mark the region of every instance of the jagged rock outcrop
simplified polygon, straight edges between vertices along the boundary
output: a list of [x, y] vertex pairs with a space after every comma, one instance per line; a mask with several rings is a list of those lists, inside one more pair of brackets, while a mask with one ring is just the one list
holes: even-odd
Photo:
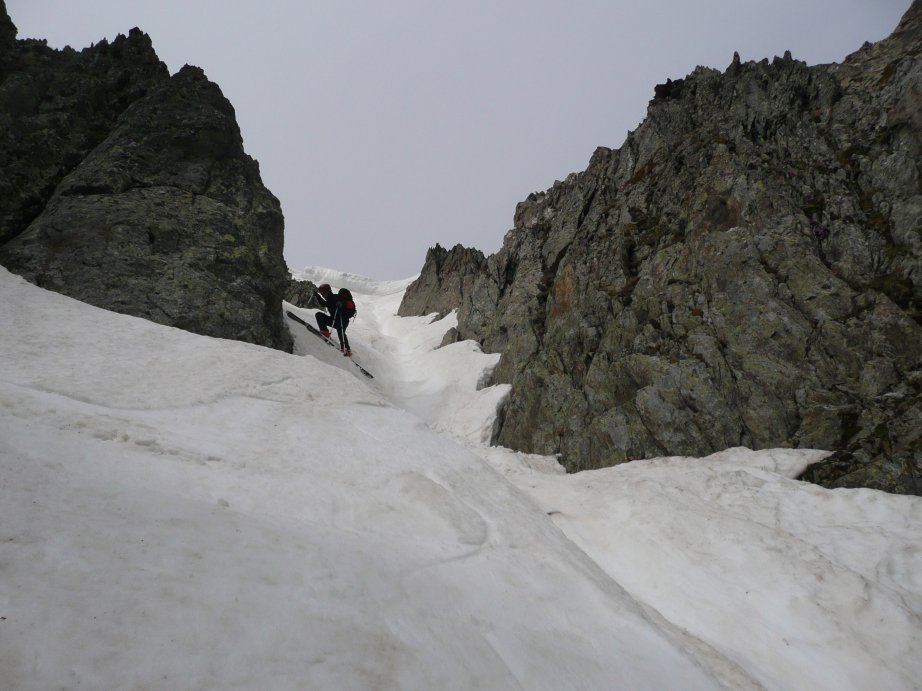
[[[81, 51], [49, 49], [41, 40], [8, 42], [0, 74], [0, 120], [5, 128], [0, 144], [0, 264], [39, 285], [101, 307], [212, 336], [236, 339], [290, 350], [291, 338], [281, 319], [281, 302], [288, 284], [288, 272], [283, 257], [283, 218], [278, 201], [262, 184], [257, 163], [245, 154], [232, 106], [200, 69], [187, 66], [172, 78], [156, 56], [149, 38], [136, 28], [128, 34]], [[3, 7], [0, 16], [0, 39], [16, 32]]]
[[[736, 55], [727, 71], [699, 68], [685, 79], [657, 86], [645, 120], [620, 149], [597, 149], [586, 170], [519, 204], [502, 249], [477, 267], [439, 253], [430, 256], [421, 274], [434, 293], [411, 289], [403, 314], [459, 309], [459, 334], [503, 355], [494, 376], [513, 385], [498, 442], [527, 452], [558, 453], [569, 470], [599, 467], [639, 458], [675, 454], [702, 456], [731, 446], [825, 448], [838, 452], [809, 476], [830, 486], [869, 486], [897, 492], [922, 494], [922, 0], [916, 0], [891, 38], [864, 47], [842, 64], [810, 67], [789, 57], [742, 64]], [[441, 267], [461, 265], [450, 281], [440, 280]]]
[[16, 29], [6, 14], [5, 6], [0, 2], [0, 106], [0, 224], [0, 245], [18, 235], [39, 215], [59, 182], [97, 145], [109, 134], [119, 116], [129, 105], [169, 79], [167, 68], [156, 56], [149, 37], [136, 29], [110, 43], [103, 41], [80, 52], [69, 49], [58, 51], [48, 48], [44, 41], [15, 39]]
[[14, 50], [16, 40], [17, 30], [10, 18], [5, 7], [5, 2], [0, 2], [0, 57], [5, 60]]
[[324, 309], [324, 306], [316, 299], [317, 287], [314, 282], [296, 279], [289, 277], [289, 283], [285, 298], [286, 301], [298, 307], [316, 309]]
[[418, 315], [436, 313], [440, 319], [456, 308], [473, 285], [477, 274], [486, 267], [486, 259], [481, 251], [457, 245], [450, 251], [438, 245], [428, 250], [421, 274], [407, 289], [398, 311], [399, 316]]

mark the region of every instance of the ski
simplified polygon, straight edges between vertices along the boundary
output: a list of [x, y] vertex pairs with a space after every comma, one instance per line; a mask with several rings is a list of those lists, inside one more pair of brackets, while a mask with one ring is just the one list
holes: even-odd
[[[306, 327], [308, 331], [316, 336], [329, 346], [341, 352], [341, 348], [330, 339], [326, 337], [315, 327], [305, 321], [301, 318], [290, 311], [286, 311], [286, 315], [291, 319], [301, 324]], [[349, 359], [358, 369], [366, 377], [373, 379], [373, 375], [351, 357]]]

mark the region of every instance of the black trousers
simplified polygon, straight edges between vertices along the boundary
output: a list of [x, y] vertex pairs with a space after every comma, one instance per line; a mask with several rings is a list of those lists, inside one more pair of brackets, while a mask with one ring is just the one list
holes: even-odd
[[318, 312], [316, 318], [318, 325], [321, 330], [329, 330], [332, 326], [336, 330], [340, 345], [341, 350], [351, 350], [346, 334], [346, 329], [348, 325], [348, 320], [344, 324], [342, 319], [336, 319], [334, 324], [334, 317], [323, 312]]

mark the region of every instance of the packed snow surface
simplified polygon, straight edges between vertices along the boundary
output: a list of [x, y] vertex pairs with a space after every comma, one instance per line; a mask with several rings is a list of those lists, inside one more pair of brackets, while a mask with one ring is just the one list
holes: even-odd
[[[356, 359], [376, 375], [372, 381], [293, 320], [295, 355], [193, 334], [101, 310], [40, 289], [0, 269], [0, 688], [7, 689], [911, 689], [922, 687], [922, 499], [864, 490], [827, 490], [792, 479], [821, 451], [730, 449], [704, 459], [663, 458], [567, 476], [553, 458], [521, 454], [487, 444], [508, 387], [487, 385], [498, 358], [468, 342], [437, 348], [453, 319], [395, 317], [407, 281], [383, 283], [324, 269], [307, 269], [300, 277], [352, 289], [360, 312], [349, 333]], [[313, 312], [285, 305], [311, 322]]]

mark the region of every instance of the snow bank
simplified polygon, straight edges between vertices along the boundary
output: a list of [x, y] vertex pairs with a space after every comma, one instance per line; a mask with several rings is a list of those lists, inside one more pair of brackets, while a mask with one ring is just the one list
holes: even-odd
[[470, 451], [437, 434], [348, 373], [317, 360], [187, 333], [104, 311], [40, 290], [0, 270], [0, 372], [0, 668], [4, 689], [78, 688], [565, 688], [712, 688], [725, 671], [700, 661], [696, 642], [667, 624], [656, 622], [552, 525], [541, 511]]
[[642, 461], [565, 476], [529, 469], [512, 452], [493, 448], [487, 454], [509, 479], [541, 503], [557, 525], [616, 581], [635, 597], [741, 666], [768, 689], [916, 689], [922, 679], [922, 667], [917, 652], [922, 646], [922, 499], [866, 490], [830, 490], [790, 479], [809, 463], [824, 457], [827, 452], [802, 450], [755, 450], [731, 449], [702, 459], [671, 458]]
[[665, 458], [566, 476], [554, 459], [484, 445], [508, 388], [485, 386], [498, 359], [468, 342], [436, 348], [454, 320], [394, 316], [407, 281], [384, 283], [315, 268], [310, 279], [353, 289], [360, 313], [349, 332], [355, 354], [377, 377], [367, 381], [340, 355], [291, 321], [298, 356], [191, 334], [100, 310], [39, 289], [0, 270], [0, 628], [0, 685], [4, 688], [306, 688], [919, 689], [922, 671], [922, 499], [864, 490], [827, 490], [791, 479], [823, 451], [730, 449], [703, 459]]

